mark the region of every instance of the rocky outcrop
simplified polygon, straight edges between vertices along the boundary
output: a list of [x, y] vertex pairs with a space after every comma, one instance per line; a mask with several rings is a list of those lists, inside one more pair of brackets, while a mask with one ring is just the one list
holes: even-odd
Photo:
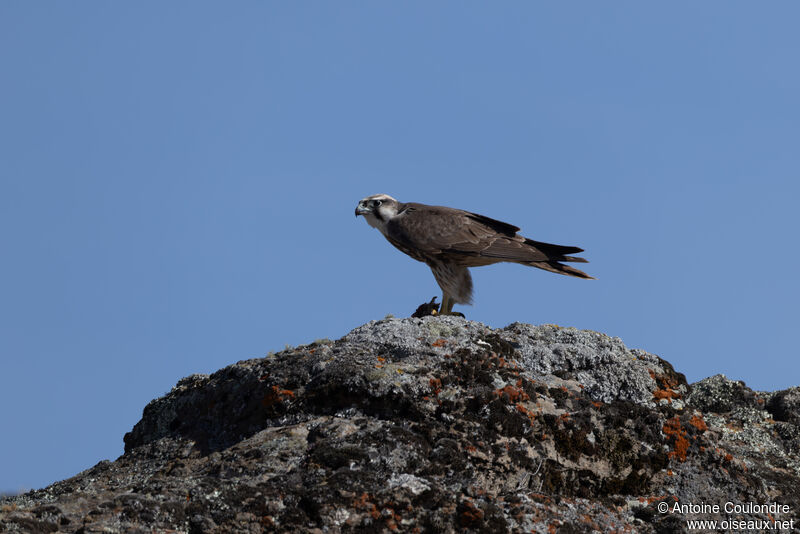
[[800, 388], [765, 394], [718, 375], [691, 385], [665, 361], [604, 334], [549, 325], [537, 326], [516, 323], [499, 330], [452, 316], [372, 321], [334, 342], [325, 340], [232, 365], [213, 374], [185, 377], [167, 394], [146, 406], [142, 419], [125, 437], [125, 454], [47, 488], [0, 501], [0, 530], [26, 532], [432, 532], [679, 532], [687, 530], [686, 520], [751, 521], [741, 525], [800, 525]]

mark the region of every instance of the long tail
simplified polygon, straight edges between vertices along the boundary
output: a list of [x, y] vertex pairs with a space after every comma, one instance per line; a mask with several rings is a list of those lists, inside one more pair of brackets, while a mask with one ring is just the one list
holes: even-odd
[[586, 259], [580, 257], [567, 255], [583, 252], [583, 249], [578, 247], [558, 245], [531, 240], [526, 238], [525, 244], [533, 247], [544, 254], [549, 258], [545, 261], [538, 261], [520, 262], [520, 263], [559, 274], [586, 279], [596, 279], [577, 268], [559, 263], [564, 262], [589, 263]]

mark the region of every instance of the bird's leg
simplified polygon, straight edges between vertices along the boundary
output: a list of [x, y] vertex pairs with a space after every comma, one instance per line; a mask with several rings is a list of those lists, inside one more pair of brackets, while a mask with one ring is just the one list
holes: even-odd
[[443, 302], [438, 315], [458, 316], [463, 318], [465, 317], [463, 313], [451, 311], [455, 303], [455, 299], [444, 292], [443, 297]]
[[446, 293], [443, 293], [442, 304], [440, 307], [439, 314], [442, 315], [452, 315], [452, 310], [454, 303], [453, 299]]

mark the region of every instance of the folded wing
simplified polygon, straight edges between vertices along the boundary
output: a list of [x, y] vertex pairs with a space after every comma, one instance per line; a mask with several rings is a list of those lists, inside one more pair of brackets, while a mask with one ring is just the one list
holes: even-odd
[[519, 228], [510, 224], [477, 214], [451, 208], [418, 204], [407, 204], [402, 212], [387, 224], [387, 237], [396, 247], [421, 261], [446, 261], [467, 267], [486, 265], [499, 262], [512, 262], [531, 266], [562, 274], [584, 278], [591, 278], [588, 274], [559, 262], [587, 262], [582, 258], [569, 255], [583, 251], [579, 248], [535, 241], [517, 234]]

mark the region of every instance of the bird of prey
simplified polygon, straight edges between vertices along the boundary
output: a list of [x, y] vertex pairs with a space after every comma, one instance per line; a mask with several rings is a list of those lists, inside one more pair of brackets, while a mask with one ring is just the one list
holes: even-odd
[[560, 262], [587, 262], [586, 259], [569, 255], [582, 252], [582, 248], [538, 242], [517, 234], [520, 228], [479, 214], [452, 208], [414, 203], [403, 203], [385, 194], [376, 194], [360, 200], [355, 210], [355, 216], [363, 215], [370, 226], [377, 228], [392, 245], [413, 258], [428, 265], [443, 293], [440, 315], [452, 314], [453, 304], [472, 304], [472, 282], [468, 267], [482, 266], [501, 262], [510, 262], [535, 267], [556, 273], [587, 279], [594, 279], [586, 273]]

